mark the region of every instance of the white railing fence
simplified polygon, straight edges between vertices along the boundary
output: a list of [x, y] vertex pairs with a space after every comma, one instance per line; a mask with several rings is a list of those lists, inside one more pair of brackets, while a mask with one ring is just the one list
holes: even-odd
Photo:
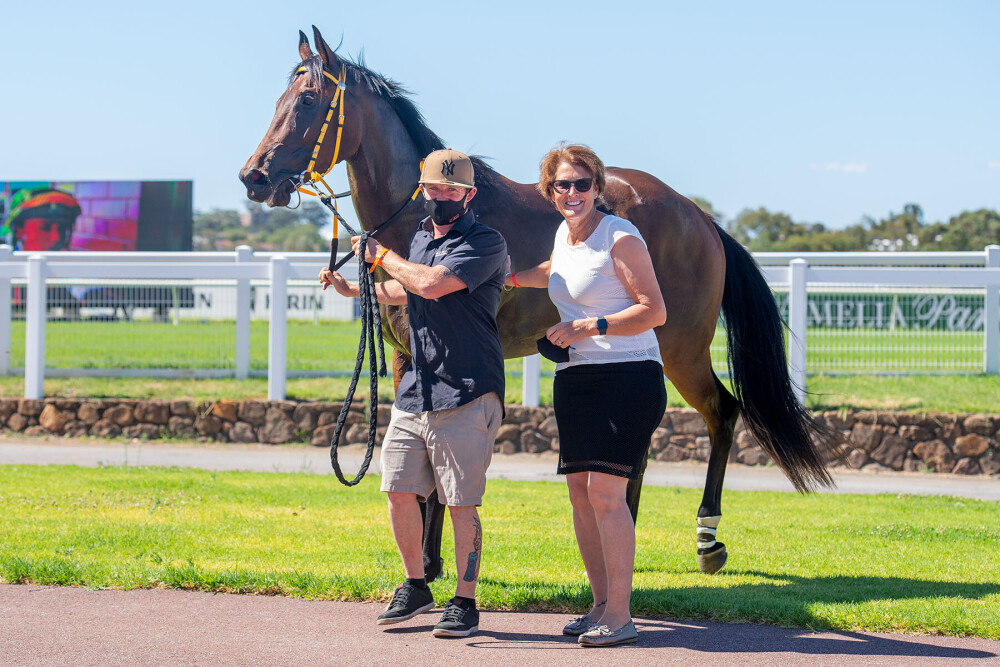
[[[332, 341], [330, 321], [355, 319], [355, 301], [318, 288], [316, 277], [328, 259], [324, 253], [255, 253], [245, 245], [232, 252], [195, 253], [103, 252], [21, 253], [0, 245], [0, 375], [23, 372], [16, 364], [23, 354], [24, 393], [27, 398], [42, 398], [45, 375], [101, 375], [244, 377], [267, 374], [269, 399], [282, 400], [288, 376], [342, 373], [353, 367], [357, 344], [356, 334]], [[1000, 246], [990, 246], [982, 252], [936, 253], [755, 253], [789, 325], [789, 369], [802, 399], [808, 372], [1000, 372]], [[538, 405], [541, 364], [537, 354], [522, 360], [524, 405]], [[712, 351], [716, 365], [724, 375], [724, 336], [717, 335]], [[323, 355], [332, 347], [339, 349], [336, 362]], [[357, 273], [356, 262], [343, 269], [349, 278]], [[69, 293], [90, 295], [80, 299], [65, 297]], [[118, 319], [119, 307], [129, 322]]]

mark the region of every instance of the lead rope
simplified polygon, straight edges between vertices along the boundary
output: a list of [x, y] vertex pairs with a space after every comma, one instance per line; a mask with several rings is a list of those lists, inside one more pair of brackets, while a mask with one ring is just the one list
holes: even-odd
[[[377, 423], [378, 393], [378, 376], [387, 377], [387, 372], [385, 362], [380, 313], [375, 288], [375, 283], [371, 265], [367, 262], [359, 262], [359, 294], [362, 328], [354, 373], [330, 444], [330, 456], [333, 469], [340, 482], [347, 486], [354, 486], [360, 482], [368, 470], [374, 451]], [[370, 384], [369, 411], [369, 429], [366, 455], [357, 476], [352, 480], [347, 480], [342, 473], [338, 460], [337, 453], [339, 442], [354, 395], [366, 354], [366, 343], [368, 349]], [[363, 231], [360, 235], [360, 248], [365, 248], [369, 234]], [[376, 339], [378, 344], [379, 366], [378, 375], [375, 371]]]

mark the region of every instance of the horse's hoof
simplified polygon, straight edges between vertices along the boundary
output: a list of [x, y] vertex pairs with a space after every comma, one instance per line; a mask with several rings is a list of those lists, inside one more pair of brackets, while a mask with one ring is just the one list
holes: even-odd
[[436, 563], [432, 564], [425, 561], [424, 565], [425, 579], [426, 583], [429, 583], [435, 580], [443, 571], [443, 559], [439, 558]]
[[726, 563], [728, 558], [727, 551], [723, 543], [717, 543], [712, 549], [706, 553], [699, 553], [697, 557], [699, 567], [702, 572], [706, 574], [713, 574], [721, 570]]

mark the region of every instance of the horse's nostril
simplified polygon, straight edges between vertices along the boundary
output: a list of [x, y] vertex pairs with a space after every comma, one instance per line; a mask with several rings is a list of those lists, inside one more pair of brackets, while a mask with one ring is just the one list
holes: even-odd
[[266, 181], [267, 177], [259, 170], [254, 170], [250, 171], [249, 178], [250, 182], [256, 184], [260, 184]]

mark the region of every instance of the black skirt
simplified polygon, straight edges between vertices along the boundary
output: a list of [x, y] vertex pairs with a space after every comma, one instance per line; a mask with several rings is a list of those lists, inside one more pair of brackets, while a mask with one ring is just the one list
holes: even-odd
[[560, 456], [557, 473], [564, 474], [591, 471], [637, 480], [648, 450], [652, 433], [659, 425], [666, 407], [666, 391], [662, 366], [651, 360], [645, 361], [571, 366], [556, 373], [553, 388], [554, 411], [558, 427]]

